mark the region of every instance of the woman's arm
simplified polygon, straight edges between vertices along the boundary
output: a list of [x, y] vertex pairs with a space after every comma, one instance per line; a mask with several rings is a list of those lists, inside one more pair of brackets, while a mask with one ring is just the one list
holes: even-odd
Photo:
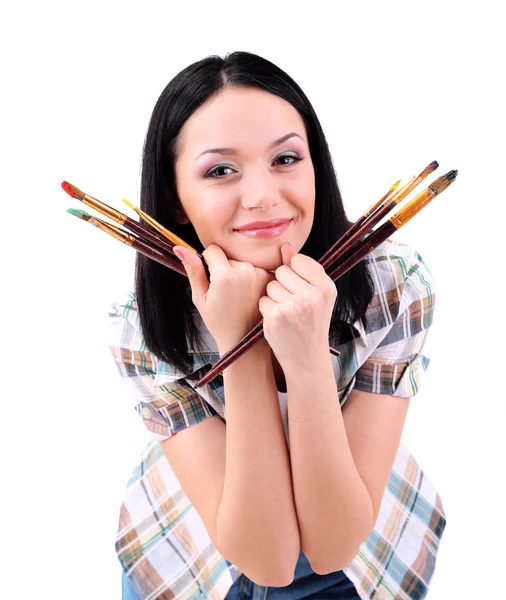
[[372, 507], [370, 495], [355, 466], [348, 441], [340, 407], [336, 383], [328, 348], [325, 348], [325, 358], [319, 361], [308, 361], [308, 370], [285, 371], [287, 387], [291, 466], [295, 498], [300, 529], [302, 549], [315, 572], [324, 575], [323, 559], [332, 566], [327, 572], [340, 570], [349, 563], [360, 545], [368, 536], [372, 528]]
[[224, 390], [226, 402], [226, 470], [223, 495], [218, 512], [217, 527], [220, 546], [228, 560], [243, 570], [248, 577], [260, 585], [287, 586], [293, 579], [295, 566], [300, 552], [300, 539], [292, 486], [289, 454], [286, 442], [272, 366], [270, 349], [266, 341], [263, 340], [224, 371]]
[[308, 362], [308, 369], [285, 373], [287, 382], [291, 464], [294, 491], [301, 536], [301, 547], [315, 572], [322, 575], [342, 569], [352, 561], [361, 545], [369, 535], [376, 521], [387, 481], [395, 459], [409, 405], [409, 399], [354, 390], [341, 411], [330, 355], [326, 347], [322, 349], [322, 359]]

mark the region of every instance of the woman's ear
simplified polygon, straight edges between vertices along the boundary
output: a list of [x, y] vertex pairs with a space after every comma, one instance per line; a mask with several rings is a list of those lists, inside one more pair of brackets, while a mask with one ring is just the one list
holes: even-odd
[[190, 222], [190, 221], [182, 207], [178, 205], [175, 209], [175, 220], [180, 224], [186, 224]]

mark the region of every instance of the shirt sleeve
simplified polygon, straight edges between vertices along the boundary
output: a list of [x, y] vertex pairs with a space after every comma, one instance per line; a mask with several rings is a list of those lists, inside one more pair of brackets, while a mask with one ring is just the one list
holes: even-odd
[[[435, 303], [435, 287], [433, 278], [420, 256], [415, 253], [415, 260], [409, 265], [402, 264], [397, 267], [399, 271], [406, 273], [399, 302], [392, 302], [393, 290], [386, 294], [380, 291], [378, 304], [382, 304], [382, 313], [389, 313], [389, 319], [382, 330], [385, 334], [366, 360], [357, 371], [354, 388], [359, 390], [402, 397], [412, 397], [418, 392], [430, 360], [422, 353], [433, 318]], [[391, 306], [399, 307], [392, 316]], [[396, 284], [392, 288], [398, 291], [400, 286]]]
[[207, 418], [218, 414], [214, 408], [205, 400], [182, 378], [173, 377], [171, 381], [165, 378], [162, 385], [158, 384], [156, 375], [161, 364], [165, 373], [176, 371], [167, 364], [160, 361], [147, 348], [140, 329], [135, 302], [131, 300], [124, 304], [114, 303], [109, 309], [109, 346], [120, 375], [128, 388], [136, 410], [152, 438], [157, 441], [162, 441], [171, 437], [178, 432], [202, 421]]

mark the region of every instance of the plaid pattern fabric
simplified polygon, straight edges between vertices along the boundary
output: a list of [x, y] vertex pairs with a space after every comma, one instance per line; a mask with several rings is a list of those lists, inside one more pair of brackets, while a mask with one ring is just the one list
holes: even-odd
[[[130, 390], [134, 405], [152, 438], [128, 482], [121, 506], [115, 547], [123, 569], [144, 599], [202, 599], [223, 600], [233, 583], [242, 574], [236, 566], [229, 565], [213, 546], [201, 518], [181, 488], [158, 442], [217, 413], [226, 422], [225, 400], [221, 375], [202, 388], [196, 388], [196, 382], [219, 358], [217, 347], [198, 314], [194, 311], [207, 346], [193, 355], [194, 363], [190, 372], [184, 373], [157, 359], [146, 347], [140, 329], [135, 299], [132, 291], [124, 304], [112, 304], [110, 312], [110, 348], [120, 374]], [[376, 293], [367, 310], [367, 328], [356, 322], [328, 342], [343, 353], [338, 357], [332, 356], [340, 403], [344, 405], [352, 389], [408, 397], [417, 393], [429, 362], [422, 352], [433, 316], [435, 296], [433, 280], [421, 257], [406, 245], [387, 240], [367, 257]], [[435, 567], [436, 559], [446, 520], [440, 496], [402, 441], [385, 490], [379, 515], [373, 530], [350, 565], [343, 569], [363, 600], [417, 600], [425, 598]]]

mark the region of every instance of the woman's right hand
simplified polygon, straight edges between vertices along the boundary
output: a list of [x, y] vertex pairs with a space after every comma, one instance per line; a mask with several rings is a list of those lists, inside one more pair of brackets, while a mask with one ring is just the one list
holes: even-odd
[[197, 254], [182, 246], [174, 246], [175, 255], [184, 255], [183, 264], [190, 281], [193, 302], [221, 352], [229, 349], [239, 341], [262, 317], [258, 309], [259, 299], [264, 296], [267, 284], [275, 278], [274, 274], [248, 263], [228, 259], [221, 247], [211, 243], [202, 254], [208, 266], [211, 281], [208, 280], [204, 266]]

